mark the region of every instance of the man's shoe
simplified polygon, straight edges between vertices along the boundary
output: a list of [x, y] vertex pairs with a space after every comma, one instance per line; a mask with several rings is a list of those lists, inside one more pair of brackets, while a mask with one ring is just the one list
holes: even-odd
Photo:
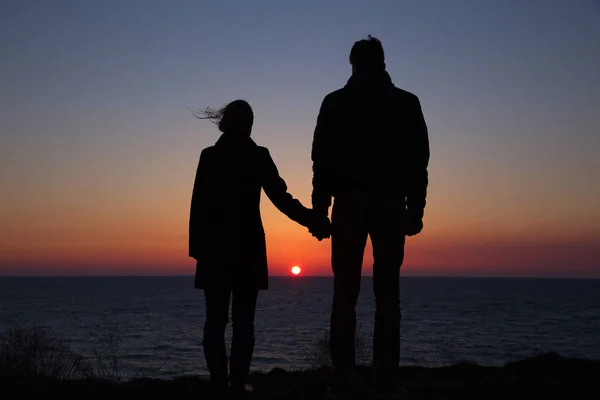
[[245, 383], [247, 384], [239, 385], [231, 385], [229, 389], [229, 398], [232, 399], [246, 399], [254, 390], [253, 386], [249, 383]]
[[226, 388], [220, 388], [216, 389], [213, 389], [211, 398], [215, 400], [228, 400], [229, 398], [228, 392]]

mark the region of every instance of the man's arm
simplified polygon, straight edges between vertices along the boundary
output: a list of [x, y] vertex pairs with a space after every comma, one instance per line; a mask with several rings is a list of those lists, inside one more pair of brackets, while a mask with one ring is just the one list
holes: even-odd
[[427, 169], [429, 161], [430, 155], [428, 132], [427, 126], [422, 111], [421, 105], [419, 99], [415, 97], [415, 102], [412, 115], [414, 134], [412, 144], [410, 151], [413, 156], [409, 167], [410, 171], [407, 192], [407, 210], [409, 217], [414, 220], [420, 220], [423, 218], [427, 192], [428, 180], [428, 173]]
[[313, 162], [313, 177], [312, 206], [315, 213], [320, 217], [327, 217], [329, 208], [332, 201], [332, 196], [330, 188], [330, 173], [331, 155], [330, 148], [332, 124], [330, 119], [332, 119], [330, 101], [326, 96], [322, 103], [319, 113], [313, 139], [311, 158]]

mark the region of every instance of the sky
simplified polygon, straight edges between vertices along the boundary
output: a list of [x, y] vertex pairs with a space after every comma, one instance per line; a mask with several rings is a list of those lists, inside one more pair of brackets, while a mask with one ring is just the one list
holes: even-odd
[[[408, 238], [402, 274], [426, 276], [497, 276], [600, 277], [600, 50], [600, 3], [594, 0], [414, 1], [235, 1], [223, 2], [132, 0], [47, 1], [7, 0], [0, 5], [0, 275], [193, 275], [195, 264], [187, 255], [189, 204], [199, 152], [219, 139], [215, 125], [195, 119], [190, 110], [220, 106], [239, 98], [248, 100], [255, 111], [253, 138], [260, 145], [268, 147], [292, 195], [310, 207], [312, 169], [310, 157], [313, 130], [323, 96], [343, 86], [352, 72], [347, 58], [352, 44], [370, 34], [383, 41], [388, 71], [396, 85], [419, 96], [430, 134], [431, 153], [428, 198], [422, 234]], [[292, 265], [302, 266], [304, 275], [330, 275], [330, 240], [318, 242], [305, 229], [284, 216], [262, 195], [261, 209], [266, 232], [270, 274], [287, 275]], [[364, 274], [370, 275], [373, 262], [369, 243], [364, 260]]]

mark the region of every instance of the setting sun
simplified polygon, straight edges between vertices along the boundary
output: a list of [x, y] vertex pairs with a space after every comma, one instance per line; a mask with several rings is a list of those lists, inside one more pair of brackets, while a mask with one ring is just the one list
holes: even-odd
[[299, 275], [301, 272], [301, 268], [298, 266], [293, 266], [291, 269], [292, 274], [297, 275]]

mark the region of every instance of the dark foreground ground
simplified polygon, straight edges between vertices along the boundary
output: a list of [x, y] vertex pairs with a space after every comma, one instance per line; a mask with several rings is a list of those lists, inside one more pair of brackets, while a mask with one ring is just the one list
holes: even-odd
[[[411, 399], [482, 399], [600, 399], [600, 361], [563, 358], [552, 353], [509, 364], [503, 367], [486, 367], [464, 364], [441, 368], [401, 367], [400, 382], [409, 391]], [[114, 383], [90, 380], [63, 381], [40, 377], [19, 377], [15, 378], [0, 378], [0, 399], [96, 399], [111, 400], [116, 398], [131, 399], [210, 399], [210, 387], [208, 380], [192, 377], [180, 378], [171, 380], [143, 379], [122, 383]], [[288, 372], [275, 368], [271, 373], [253, 375], [254, 392], [250, 399], [322, 399], [329, 382], [329, 370], [325, 369], [294, 372]], [[369, 399], [369, 368], [364, 368], [359, 371], [364, 378], [364, 390], [355, 394], [355, 399]]]

